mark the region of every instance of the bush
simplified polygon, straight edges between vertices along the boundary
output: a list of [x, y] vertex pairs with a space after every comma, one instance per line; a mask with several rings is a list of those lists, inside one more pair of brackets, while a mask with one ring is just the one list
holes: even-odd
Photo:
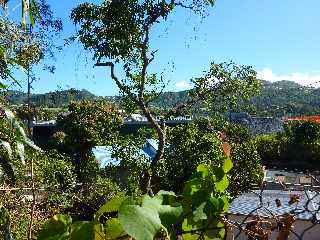
[[182, 192], [183, 183], [189, 179], [196, 170], [197, 166], [202, 163], [207, 163], [214, 162], [218, 164], [222, 161], [223, 155], [221, 143], [216, 132], [202, 122], [192, 123], [186, 125], [182, 125], [168, 129], [167, 136], [168, 145], [166, 147], [163, 160], [159, 163], [158, 176], [154, 181], [159, 181], [159, 186], [156, 187], [157, 190], [162, 189], [178, 192]]
[[268, 135], [256, 136], [257, 149], [264, 165], [268, 167], [274, 167], [304, 170], [308, 169], [311, 170], [316, 170], [320, 169], [320, 163], [319, 159], [320, 155], [320, 144], [318, 143], [320, 138], [320, 124], [313, 122], [293, 122], [285, 125], [285, 132]]
[[57, 120], [57, 128], [58, 132], [55, 136], [55, 146], [59, 151], [68, 155], [73, 161], [78, 179], [81, 182], [94, 182], [96, 173], [99, 167], [97, 162], [94, 157], [92, 151], [92, 147], [99, 145], [112, 145], [118, 137], [118, 130], [122, 122], [122, 119], [119, 112], [115, 106], [105, 101], [88, 101], [84, 100], [84, 101], [70, 103], [69, 108], [69, 113], [63, 116], [59, 116]]
[[291, 135], [288, 135], [291, 137], [291, 141], [297, 143], [303, 143], [307, 144], [316, 143], [320, 138], [320, 124], [315, 122], [307, 121], [303, 122], [300, 122], [292, 123], [288, 125], [291, 131]]
[[284, 142], [283, 138], [281, 138], [276, 134], [267, 134], [263, 135], [257, 136], [255, 140], [256, 140], [257, 150], [262, 161], [264, 165], [271, 165], [275, 162], [279, 162], [280, 160], [280, 147], [283, 142]]
[[258, 153], [256, 145], [254, 141], [250, 140], [245, 142], [239, 143], [235, 143], [231, 144], [231, 157], [234, 167], [229, 174], [231, 183], [229, 187], [229, 190], [233, 197], [234, 197], [243, 192], [245, 192], [251, 189], [253, 184], [257, 184], [262, 181], [263, 177], [263, 171], [261, 163], [261, 159]]
[[[182, 191], [183, 182], [187, 181], [196, 169], [199, 164], [209, 163], [219, 167], [225, 157], [223, 151], [222, 143], [217, 130], [211, 122], [206, 120], [202, 120], [190, 124], [176, 127], [168, 130], [168, 145], [166, 149], [164, 158], [158, 170], [159, 180], [161, 188], [178, 192]], [[231, 158], [234, 163], [234, 168], [230, 173], [230, 184], [229, 191], [233, 197], [244, 191], [248, 190], [251, 184], [260, 182], [262, 175], [262, 170], [261, 161], [256, 148], [255, 142], [250, 140], [249, 135], [246, 129], [241, 129], [240, 126], [234, 126], [244, 133], [241, 137], [243, 139], [236, 138], [231, 133], [235, 134], [236, 131], [230, 131], [226, 138], [236, 142], [230, 142], [231, 148]]]

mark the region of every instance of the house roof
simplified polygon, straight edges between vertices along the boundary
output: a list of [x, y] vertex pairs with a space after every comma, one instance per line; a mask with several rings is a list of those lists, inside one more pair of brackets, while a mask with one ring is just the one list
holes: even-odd
[[[258, 215], [264, 217], [270, 217], [274, 215], [278, 216], [281, 215], [294, 212], [299, 220], [305, 220], [320, 220], [320, 216], [317, 210], [319, 206], [320, 202], [320, 196], [316, 195], [316, 192], [312, 191], [295, 191], [273, 190], [264, 190], [262, 194], [262, 205], [260, 205], [259, 195], [261, 190], [256, 190], [251, 192], [245, 193], [241, 195], [232, 202], [229, 209], [229, 214], [242, 215]], [[289, 202], [292, 195], [298, 195], [300, 199], [298, 203], [295, 203], [290, 205]], [[279, 199], [282, 205], [278, 207], [276, 203], [276, 199]]]
[[[92, 151], [95, 157], [100, 163], [101, 168], [108, 166], [106, 165], [119, 165], [120, 161], [119, 160], [112, 157], [112, 146], [95, 146]], [[144, 156], [149, 159], [153, 158], [156, 154], [156, 152], [158, 148], [158, 143], [156, 140], [152, 139], [147, 139], [146, 142], [140, 150], [139, 148], [138, 154]]]

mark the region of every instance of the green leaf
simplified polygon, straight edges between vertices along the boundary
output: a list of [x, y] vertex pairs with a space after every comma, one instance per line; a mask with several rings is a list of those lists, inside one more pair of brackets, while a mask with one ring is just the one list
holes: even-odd
[[195, 193], [200, 190], [201, 186], [201, 180], [199, 178], [196, 178], [192, 179], [186, 182], [184, 188], [184, 195], [189, 196], [191, 196]]
[[7, 156], [2, 156], [4, 157], [0, 157], [0, 165], [3, 170], [3, 171], [9, 178], [12, 183], [15, 183], [16, 179], [14, 172], [13, 166], [11, 165], [10, 161], [11, 159]]
[[[175, 194], [172, 192], [160, 191], [156, 196], [152, 198], [147, 195], [144, 198], [142, 203], [142, 207], [149, 208], [153, 209], [151, 210], [156, 210], [160, 218], [161, 222], [163, 226], [170, 230], [171, 225], [177, 222], [183, 212], [183, 209], [181, 205], [177, 203], [173, 200], [169, 198], [175, 198]], [[171, 206], [170, 204], [171, 201]], [[166, 204], [163, 203], [168, 203]]]
[[71, 235], [70, 240], [93, 240], [95, 239], [94, 226], [92, 222], [84, 221], [80, 221], [72, 224], [71, 229]]
[[222, 179], [220, 181], [216, 182], [215, 181], [215, 186], [216, 190], [220, 192], [224, 192], [228, 187], [229, 185], [229, 181], [226, 175], [224, 175]]
[[[192, 225], [188, 224], [188, 220], [186, 219], [185, 218], [182, 224], [182, 230], [185, 232], [192, 231], [197, 229], [197, 227]], [[185, 233], [183, 234], [182, 235], [184, 240], [195, 240], [199, 238], [199, 235], [197, 234]]]
[[95, 236], [94, 240], [105, 240], [109, 239], [108, 236], [105, 235], [105, 230], [103, 225], [101, 224], [94, 224], [93, 228], [94, 230]]
[[220, 208], [220, 203], [219, 199], [218, 199], [215, 197], [211, 197], [210, 200], [211, 205], [215, 212], [217, 212]]
[[223, 179], [225, 177], [225, 173], [223, 169], [220, 167], [215, 166], [212, 168], [214, 173], [215, 177], [213, 180], [215, 181], [219, 181]]
[[66, 215], [56, 215], [45, 223], [43, 228], [39, 233], [37, 240], [69, 240], [70, 235], [70, 231], [72, 220], [70, 216]]
[[105, 224], [105, 230], [107, 239], [115, 239], [126, 235], [126, 233], [123, 228], [121, 224], [120, 223], [119, 219], [115, 218], [110, 218], [112, 219], [107, 220]]
[[208, 176], [209, 176], [209, 170], [208, 165], [204, 164], [200, 164], [197, 168], [197, 172], [202, 173], [202, 177], [204, 178]]
[[117, 196], [109, 201], [100, 208], [96, 213], [94, 219], [97, 222], [99, 222], [100, 217], [105, 213], [116, 212], [118, 212], [120, 208], [120, 207], [123, 202], [127, 197], [123, 196]]
[[142, 207], [134, 205], [128, 205], [124, 204], [120, 207], [119, 214], [119, 219], [122, 226], [126, 232], [137, 240], [153, 240], [154, 236], [158, 233], [161, 228], [161, 221], [158, 213], [155, 209]]
[[227, 196], [223, 196], [219, 198], [220, 206], [221, 207], [222, 205], [223, 210], [226, 211], [228, 210], [229, 206], [229, 200]]
[[206, 202], [204, 202], [198, 206], [193, 212], [193, 219], [196, 223], [197, 222], [201, 220], [205, 220], [207, 219], [207, 215], [204, 211], [206, 204]]
[[30, 2], [29, 11], [29, 17], [31, 26], [34, 27], [35, 23], [34, 10], [35, 10], [34, 6], [35, 7], [33, 3], [35, 2], [33, 1]]
[[225, 158], [223, 165], [223, 169], [225, 173], [227, 173], [232, 169], [233, 165], [233, 164], [230, 158]]
[[210, 192], [206, 191], [208, 190], [202, 189], [194, 193], [194, 195], [192, 197], [192, 205], [197, 207], [198, 206], [202, 204], [204, 202], [208, 200], [210, 196]]
[[0, 83], [0, 89], [7, 89], [8, 87], [9, 86], [3, 83]]

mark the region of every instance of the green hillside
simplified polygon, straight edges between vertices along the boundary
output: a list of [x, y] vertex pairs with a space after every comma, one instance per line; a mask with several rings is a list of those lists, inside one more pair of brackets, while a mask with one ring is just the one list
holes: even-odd
[[[256, 96], [248, 102], [242, 104], [242, 109], [254, 115], [268, 116], [284, 116], [308, 114], [316, 114], [320, 113], [320, 88], [305, 87], [291, 81], [285, 81], [272, 82], [262, 81], [262, 86], [260, 95]], [[154, 103], [155, 106], [160, 107], [171, 106], [179, 102], [186, 100], [188, 97], [187, 91], [183, 91], [181, 92], [167, 92], [161, 95]]]
[[[272, 83], [266, 81], [262, 81], [262, 85], [261, 94], [250, 100], [250, 102], [242, 103], [242, 110], [247, 111], [251, 114], [265, 116], [293, 116], [307, 114], [320, 114], [320, 88], [305, 87], [290, 81], [281, 81]], [[67, 105], [71, 100], [95, 99], [100, 98], [86, 90], [81, 90], [69, 89], [71, 90], [58, 91], [41, 94], [32, 94], [32, 102], [38, 106], [59, 107]], [[188, 91], [181, 91], [179, 92], [165, 92], [157, 99], [152, 104], [152, 106], [161, 108], [170, 107], [178, 103], [186, 101], [188, 98]], [[8, 100], [11, 104], [19, 104], [27, 102], [27, 94], [19, 91], [8, 91], [5, 95]], [[114, 102], [118, 97], [107, 97]]]
[[263, 83], [260, 95], [256, 97], [251, 101], [255, 107], [255, 113], [259, 115], [272, 115], [277, 116], [290, 115], [313, 114], [320, 113], [320, 88], [305, 87], [293, 82], [289, 81], [281, 81], [273, 83], [263, 81]]
[[[95, 99], [98, 97], [88, 91], [83, 89], [84, 90], [68, 89], [70, 90], [65, 90], [52, 92], [41, 94], [32, 94], [31, 97], [31, 102], [37, 106], [58, 107], [64, 106], [66, 105], [71, 101], [76, 100]], [[17, 104], [27, 103], [27, 94], [23, 92], [19, 91], [8, 91], [3, 93], [2, 93], [10, 104], [19, 105]]]

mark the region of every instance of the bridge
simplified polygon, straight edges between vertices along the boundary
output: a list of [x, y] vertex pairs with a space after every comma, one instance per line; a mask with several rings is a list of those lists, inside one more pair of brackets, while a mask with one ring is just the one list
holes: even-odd
[[[55, 119], [50, 121], [40, 122], [32, 122], [31, 126], [33, 130], [33, 139], [37, 144], [41, 145], [49, 140], [49, 138], [53, 136], [53, 135], [56, 131], [56, 123]], [[119, 131], [123, 134], [130, 134], [135, 133], [140, 129], [144, 127], [151, 127], [151, 125], [148, 121], [144, 120], [140, 121], [128, 120], [126, 120], [120, 127]], [[176, 119], [166, 120], [164, 121], [167, 126], [175, 126], [183, 124], [186, 124], [192, 121], [192, 119], [180, 118], [182, 119]], [[156, 122], [160, 123], [160, 119]]]

